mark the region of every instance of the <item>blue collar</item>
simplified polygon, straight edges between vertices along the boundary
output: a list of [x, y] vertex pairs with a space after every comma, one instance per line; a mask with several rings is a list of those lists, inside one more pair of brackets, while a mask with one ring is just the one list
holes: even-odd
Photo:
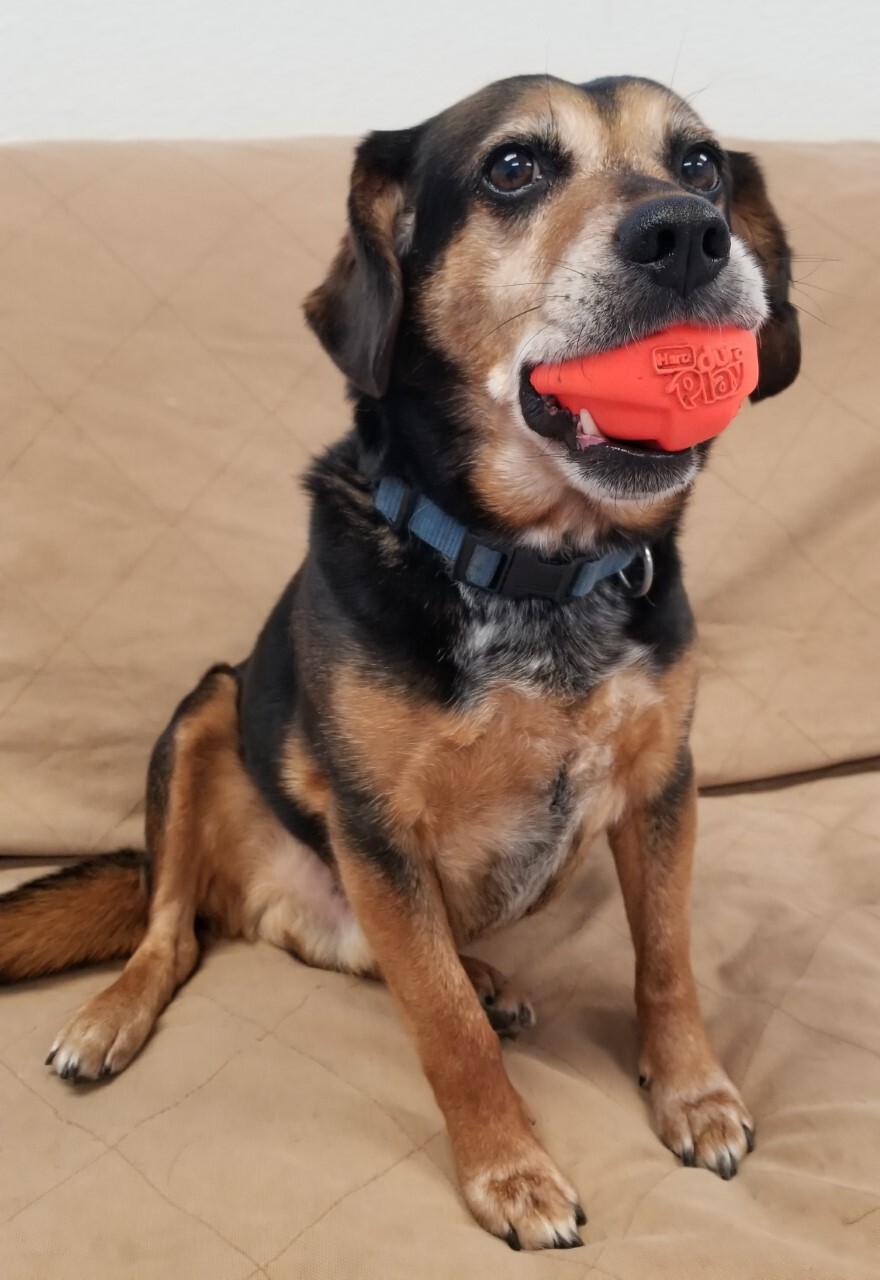
[[[609, 552], [597, 559], [579, 557], [563, 562], [546, 561], [534, 550], [522, 546], [503, 550], [481, 541], [429, 499], [394, 476], [384, 476], [374, 492], [375, 508], [395, 531], [412, 534], [439, 553], [453, 579], [507, 597], [541, 597], [560, 601], [588, 596], [603, 580], [619, 575], [632, 596], [646, 595], [653, 578], [653, 563], [649, 547], [645, 544]], [[624, 572], [640, 558], [643, 567], [640, 585], [632, 587]]]

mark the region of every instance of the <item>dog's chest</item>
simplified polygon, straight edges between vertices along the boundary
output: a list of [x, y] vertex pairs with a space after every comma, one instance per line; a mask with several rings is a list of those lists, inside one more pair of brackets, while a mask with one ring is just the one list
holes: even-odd
[[390, 840], [403, 855], [435, 868], [458, 940], [517, 919], [544, 901], [595, 835], [619, 818], [630, 799], [655, 782], [666, 765], [670, 719], [660, 679], [636, 662], [611, 675], [584, 696], [549, 692], [538, 683], [498, 679], [449, 707], [417, 698], [355, 668], [339, 673], [333, 704], [347, 759], [356, 767], [363, 787], [377, 799]]
[[638, 670], [630, 670], [609, 679], [587, 699], [555, 700], [511, 686], [495, 690], [470, 710], [435, 727], [441, 731], [423, 739], [403, 767], [394, 790], [392, 805], [415, 849], [432, 857], [456, 931], [466, 936], [516, 920], [544, 901], [595, 835], [617, 819], [625, 806], [633, 768], [627, 749], [637, 725], [657, 707], [659, 698], [652, 679]]

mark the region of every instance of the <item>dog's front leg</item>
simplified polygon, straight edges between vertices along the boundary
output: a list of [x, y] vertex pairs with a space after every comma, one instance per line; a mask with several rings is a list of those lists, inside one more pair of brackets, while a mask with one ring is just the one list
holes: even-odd
[[690, 962], [689, 898], [696, 825], [696, 790], [689, 752], [683, 751], [676, 768], [659, 795], [632, 808], [609, 834], [636, 953], [636, 998], [641, 1034], [640, 1077], [649, 1090], [660, 1138], [687, 1164], [708, 1167], [727, 1179], [735, 1174], [739, 1162], [753, 1145], [753, 1122], [738, 1093], [714, 1054], [702, 1018]]
[[417, 1046], [424, 1070], [447, 1123], [464, 1197], [475, 1218], [488, 1231], [506, 1240], [514, 1248], [572, 1247], [581, 1243], [577, 1229], [585, 1220], [575, 1192], [534, 1137], [528, 1115], [503, 1066], [500, 1044], [458, 955], [439, 887], [430, 869], [402, 857], [389, 848], [366, 847], [337, 823], [333, 842], [346, 892], [375, 956], [381, 975], [396, 999]]

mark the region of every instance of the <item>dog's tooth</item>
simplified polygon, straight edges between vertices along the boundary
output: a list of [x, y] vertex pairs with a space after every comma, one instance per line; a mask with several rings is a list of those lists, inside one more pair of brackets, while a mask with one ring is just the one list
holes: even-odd
[[597, 425], [588, 410], [583, 409], [579, 412], [576, 436], [578, 446], [581, 450], [603, 442], [608, 439], [604, 433]]

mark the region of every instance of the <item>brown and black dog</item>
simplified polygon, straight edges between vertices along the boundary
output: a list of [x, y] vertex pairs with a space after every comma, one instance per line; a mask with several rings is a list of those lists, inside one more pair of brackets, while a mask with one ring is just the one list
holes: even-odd
[[609, 831], [637, 956], [636, 996], [642, 1043], [640, 1066], [661, 1139], [683, 1160], [731, 1177], [752, 1143], [753, 1121], [706, 1039], [690, 966], [688, 904], [697, 809], [688, 738], [695, 688], [694, 630], [675, 544], [684, 505], [709, 446], [671, 454], [606, 439], [530, 388], [532, 366], [609, 348], [681, 321], [759, 329], [760, 398], [784, 389], [799, 370], [798, 325], [788, 298], [790, 252], [754, 159], [722, 148], [685, 102], [655, 82], [621, 77], [576, 85], [543, 76], [500, 81], [414, 129], [372, 134], [359, 147], [352, 173], [348, 230], [325, 281], [305, 302], [309, 324], [352, 385], [354, 429], [312, 466], [310, 550], [244, 663], [212, 669], [180, 706], [152, 754], [147, 785], [146, 854], [126, 850], [30, 884], [0, 900], [0, 978], [10, 982], [112, 957], [130, 957], [118, 979], [67, 1023], [47, 1059], [65, 1080], [93, 1080], [125, 1069], [200, 956], [199, 923], [229, 937], [265, 938], [313, 965], [383, 978], [399, 1005], [447, 1123], [465, 1198], [479, 1224], [516, 1247], [575, 1246], [584, 1216], [575, 1191], [544, 1150], [506, 1073], [497, 1034], [531, 1025], [532, 1008], [497, 971], [460, 953], [476, 937], [535, 911], [566, 885], [599, 832]]

